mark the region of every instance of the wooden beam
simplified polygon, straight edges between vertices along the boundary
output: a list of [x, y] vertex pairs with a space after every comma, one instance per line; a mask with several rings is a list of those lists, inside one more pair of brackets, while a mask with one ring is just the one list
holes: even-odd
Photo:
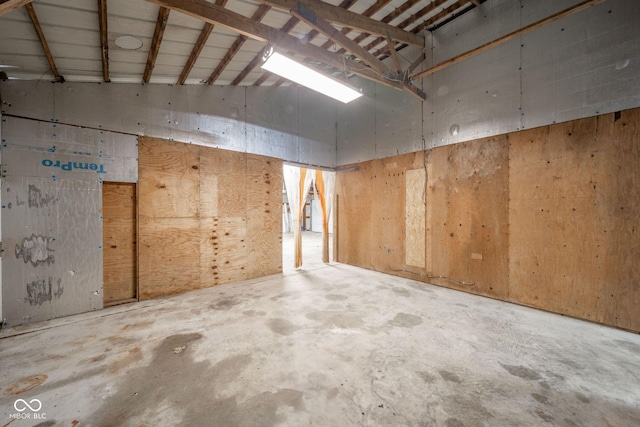
[[391, 70], [377, 58], [372, 55], [366, 50], [354, 42], [324, 19], [316, 14], [314, 10], [310, 8], [301, 2], [297, 2], [295, 8], [291, 10], [291, 14], [306, 23], [344, 49], [352, 53], [359, 58], [366, 64], [375, 70], [381, 73], [391, 73]]
[[299, 2], [313, 10], [317, 16], [329, 22], [350, 28], [358, 31], [381, 35], [385, 35], [388, 31], [394, 39], [414, 46], [424, 47], [424, 38], [412, 33], [373, 19], [363, 15], [355, 13], [319, 0], [256, 0], [261, 3], [265, 4], [288, 11], [295, 10]]
[[269, 46], [265, 46], [253, 59], [243, 70], [231, 83], [231, 85], [235, 86], [240, 84], [248, 74], [260, 64], [262, 63], [263, 57], [265, 53], [269, 48]]
[[153, 69], [155, 64], [169, 16], [170, 9], [164, 7], [160, 7], [152, 41], [152, 42], [147, 60], [145, 71], [143, 77], [143, 83], [149, 83]]
[[[388, 4], [392, 0], [377, 0], [376, 2], [364, 11], [362, 13], [363, 16], [370, 17], [376, 13]], [[329, 40], [329, 41], [322, 45], [323, 48], [328, 49], [333, 45], [333, 42]], [[346, 35], [351, 32], [351, 28], [343, 28], [342, 32]], [[340, 54], [344, 53], [344, 49], [341, 49], [336, 53]]]
[[394, 45], [395, 45], [391, 38], [389, 34], [387, 34], [387, 45], [388, 43], [390, 54], [391, 52], [392, 59], [396, 67], [396, 71], [399, 73], [403, 72], [402, 71], [401, 65], [396, 51]]
[[[208, 79], [206, 83], [210, 86], [217, 79], [247, 40], [247, 36], [241, 35], [236, 38], [236, 39], [231, 47], [225, 54], [225, 55]], [[271, 8], [271, 6], [261, 5], [252, 17], [253, 20], [259, 22]]]
[[[414, 6], [422, 0], [409, 0], [404, 3], [393, 11], [384, 17], [380, 22], [388, 23], [390, 22]], [[357, 43], [359, 43], [363, 41], [372, 35], [368, 33], [362, 33], [352, 40]]]
[[[178, 79], [177, 84], [183, 85], [192, 69], [208, 39], [210, 35], [214, 28], [214, 25], [209, 23], [205, 23], [198, 38], [186, 63]], [[216, 4], [222, 7], [226, 6], [227, 0], [217, 0]]]
[[[468, 3], [466, 0], [458, 0], [457, 2], [443, 9], [439, 12], [428, 19], [424, 21], [419, 25], [415, 27], [412, 31], [418, 33], [427, 29], [440, 21], [439, 26], [444, 22], [448, 22], [454, 19], [456, 12], [461, 13], [465, 13], [460, 11], [463, 6]], [[446, 20], [442, 21], [442, 20], [448, 16]]]
[[[419, 33], [422, 31], [460, 8], [464, 4], [466, 0], [459, 0], [459, 1], [443, 9], [426, 20], [413, 30]], [[446, 2], [446, 0], [435, 0], [435, 1], [419, 11], [399, 24], [399, 26], [403, 28], [410, 25], [423, 16], [431, 11], [436, 7]], [[365, 48], [370, 50], [385, 40], [381, 38], [378, 38], [367, 45]], [[385, 54], [388, 50], [388, 46], [379, 49], [372, 54], [375, 56], [379, 56]]]
[[[288, 33], [299, 23], [299, 20], [295, 17], [292, 16], [287, 22], [281, 29], [281, 31]], [[302, 38], [303, 43], [307, 44], [312, 42], [315, 37], [319, 36], [319, 32], [313, 29]], [[337, 6], [341, 8], [347, 9], [353, 5], [357, 0], [344, 0]], [[280, 78], [274, 86], [278, 86], [284, 83], [280, 81], [284, 79]], [[255, 86], [258, 81], [260, 86], [263, 82], [259, 81], [263, 78], [261, 76], [254, 84]], [[272, 74], [266, 71], [263, 71], [263, 76]]]
[[102, 60], [102, 66], [103, 82], [110, 82], [109, 71], [108, 33], [107, 6], [107, 0], [98, 0], [99, 29], [100, 29], [101, 54]]
[[412, 77], [412, 81], [430, 75], [436, 72], [463, 61], [475, 55], [488, 50], [498, 45], [513, 39], [524, 34], [583, 10], [601, 3], [607, 0], [585, 0], [580, 3], [561, 11], [541, 20], [524, 27], [469, 51], [454, 57], [422, 72], [418, 73]]
[[147, 0], [158, 5], [182, 12], [188, 15], [229, 29], [256, 40], [271, 44], [281, 49], [294, 52], [299, 55], [312, 58], [323, 63], [339, 68], [376, 82], [392, 87], [402, 89], [402, 85], [397, 82], [388, 80], [381, 76], [373, 70], [354, 61], [332, 53], [311, 44], [306, 45], [296, 38], [284, 32], [260, 23], [204, 0]]
[[209, 23], [205, 23], [197, 40], [193, 47], [190, 55], [177, 81], [177, 84], [182, 85], [184, 84], [195, 63], [198, 58], [210, 35], [214, 28], [214, 25]]
[[219, 77], [223, 71], [237, 53], [248, 39], [245, 35], [239, 35], [236, 39], [230, 49], [226, 52], [224, 56], [210, 76], [207, 80], [206, 84], [210, 85], [214, 83]]
[[273, 75], [272, 73], [268, 71], [264, 71], [261, 77], [260, 77], [254, 82], [253, 86], [261, 86], [267, 79]]
[[409, 74], [413, 73], [413, 72], [426, 58], [426, 56], [424, 52], [419, 55], [419, 56], [408, 68], [407, 70]]
[[12, 11], [13, 10], [31, 3], [31, 0], [5, 0], [0, 2], [0, 16], [1, 16]]
[[60, 75], [58, 70], [41, 27], [34, 8], [30, 2], [24, 5], [31, 20], [38, 36], [47, 59], [51, 70], [54, 76], [56, 82], [64, 82], [64, 77]]
[[[447, 0], [435, 0], [398, 24], [398, 28], [405, 28], [424, 16], [430, 13], [440, 6], [447, 2]], [[459, 4], [454, 4], [436, 14], [425, 21], [422, 25], [429, 25], [447, 15], [460, 6]], [[365, 49], [370, 50], [386, 40], [385, 38], [379, 37], [367, 45]], [[382, 48], [374, 52], [373, 55], [377, 57], [387, 52], [390, 47], [388, 44]], [[370, 36], [369, 34], [362, 34], [355, 39], [355, 41], [359, 42]], [[413, 30], [417, 33], [421, 32], [422, 28]], [[462, 0], [458, 2], [458, 3], [462, 3]]]

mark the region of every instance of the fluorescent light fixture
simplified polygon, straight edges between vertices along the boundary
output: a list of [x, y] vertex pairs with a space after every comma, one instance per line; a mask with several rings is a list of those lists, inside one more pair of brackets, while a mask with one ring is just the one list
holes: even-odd
[[273, 73], [325, 95], [331, 97], [344, 103], [347, 103], [362, 96], [362, 93], [349, 86], [295, 61], [270, 49], [264, 56], [263, 68]]

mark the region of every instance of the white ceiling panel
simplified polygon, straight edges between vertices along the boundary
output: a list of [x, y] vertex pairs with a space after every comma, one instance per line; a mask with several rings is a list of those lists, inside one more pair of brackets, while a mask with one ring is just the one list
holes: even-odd
[[[149, 58], [160, 7], [145, 0], [107, 0], [107, 29], [108, 73], [111, 81], [142, 82], [147, 60], [155, 60], [150, 83], [175, 83], [183, 72], [206, 22], [175, 10], [170, 11], [162, 39], [158, 41], [159, 48], [155, 58]], [[33, 0], [33, 5], [52, 56], [61, 75], [68, 81], [95, 81], [101, 78], [103, 70], [100, 26], [97, 0]], [[2, 68], [12, 78], [35, 79], [49, 78], [52, 74], [42, 44], [24, 6], [0, 16], [0, 65], [11, 65], [19, 68]], [[208, 79], [238, 38], [239, 32], [216, 25], [197, 56], [192, 58], [193, 66], [188, 74], [186, 84], [200, 84]], [[249, 71], [240, 84], [252, 84], [264, 75], [259, 65], [250, 70], [245, 70], [265, 46], [264, 42], [248, 39], [225, 67], [214, 84], [230, 84], [241, 73]], [[277, 31], [293, 19], [288, 11], [271, 7], [260, 22], [266, 25]], [[224, 8], [251, 19], [261, 4], [253, 0], [228, 0]], [[406, 0], [392, 0], [378, 9], [371, 17], [375, 20], [380, 20], [404, 4]], [[131, 36], [142, 44], [135, 50], [124, 49], [115, 44], [120, 36]], [[313, 29], [305, 23], [298, 22], [288, 34], [303, 40]], [[378, 2], [374, 0], [356, 0], [348, 10], [360, 14]], [[397, 23], [410, 17], [412, 12], [436, 0], [419, 0], [417, 4], [397, 18]], [[323, 46], [329, 39], [319, 33], [309, 41], [314, 46]], [[445, 6], [461, 1], [459, 10], [470, 6], [470, 0], [449, 0]], [[270, 76], [262, 84], [269, 86], [278, 80]], [[328, 0], [325, 2], [337, 6], [343, 0]], [[354, 40], [360, 33], [352, 30], [348, 36]], [[375, 38], [369, 37], [359, 44], [363, 46]], [[338, 24], [333, 24], [338, 32], [342, 27]], [[331, 51], [339, 49], [332, 44]], [[187, 7], [189, 2], [178, 3]]]

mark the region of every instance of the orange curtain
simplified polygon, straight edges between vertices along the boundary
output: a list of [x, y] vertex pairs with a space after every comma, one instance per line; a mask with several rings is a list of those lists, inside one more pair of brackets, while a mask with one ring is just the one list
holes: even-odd
[[323, 216], [322, 220], [323, 222], [323, 234], [322, 259], [324, 263], [329, 263], [329, 243], [328, 239], [329, 235], [328, 216], [327, 208], [326, 197], [325, 185], [323, 177], [323, 172], [320, 170], [316, 170], [316, 174], [315, 181], [318, 194], [318, 198], [320, 202]]

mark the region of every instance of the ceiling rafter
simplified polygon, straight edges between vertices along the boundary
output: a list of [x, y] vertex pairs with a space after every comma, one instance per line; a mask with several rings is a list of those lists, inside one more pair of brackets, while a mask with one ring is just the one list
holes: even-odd
[[[415, 31], [420, 32], [439, 21], [464, 4], [467, 0], [459, 0], [458, 2], [442, 10], [423, 22], [419, 26]], [[432, 8], [425, 12], [422, 10], [415, 15], [406, 19], [398, 26], [405, 28], [414, 23], [423, 16], [431, 12], [435, 8]], [[366, 46], [369, 51], [381, 43], [385, 41], [385, 39], [377, 38]], [[387, 45], [373, 53], [375, 56], [379, 56], [389, 52], [390, 46]], [[440, 2], [444, 4], [444, 1]]]
[[153, 3], [179, 11], [193, 17], [230, 29], [253, 39], [274, 45], [284, 50], [296, 52], [299, 56], [313, 58], [325, 64], [340, 68], [344, 68], [348, 71], [373, 81], [392, 87], [402, 89], [402, 83], [386, 79], [370, 69], [355, 61], [338, 56], [314, 45], [310, 44], [305, 45], [298, 39], [284, 32], [252, 20], [241, 15], [202, 0], [194, 0], [187, 2], [180, 0], [146, 0]]
[[[412, 7], [421, 0], [410, 0], [403, 4], [402, 6], [385, 16], [381, 21], [388, 23], [392, 21], [398, 17], [404, 12]], [[415, 20], [419, 19], [419, 17], [423, 16], [431, 10], [433, 10], [442, 4], [443, 4], [448, 0], [433, 0], [428, 6], [424, 8], [420, 11], [410, 17], [416, 17]], [[371, 33], [362, 33], [353, 40], [358, 43], [363, 41], [369, 37], [371, 37]]]
[[[209, 84], [213, 83], [214, 80], [217, 79], [242, 46], [248, 39], [246, 36], [240, 35], [236, 40], [221, 62], [218, 65], [207, 82]], [[261, 5], [252, 16], [253, 20], [258, 22], [262, 20], [271, 7], [266, 5]], [[251, 70], [246, 71], [247, 67], [233, 80], [234, 82], [240, 78], [240, 82]]]
[[293, 15], [327, 37], [335, 43], [353, 54], [379, 73], [390, 73], [391, 71], [384, 63], [347, 37], [320, 16], [315, 13], [316, 11], [302, 2], [298, 2], [295, 9], [290, 10]]
[[65, 81], [64, 77], [60, 74], [58, 70], [46, 39], [40, 24], [35, 10], [33, 4], [30, 2], [24, 5], [31, 20], [40, 41], [43, 49], [51, 70], [54, 76], [56, 82], [63, 82]]
[[373, 34], [384, 35], [388, 32], [394, 40], [406, 43], [420, 47], [424, 47], [424, 38], [412, 33], [373, 19], [367, 16], [358, 14], [331, 4], [318, 0], [256, 0], [262, 3], [288, 11], [293, 11], [299, 8], [300, 4], [306, 6], [314, 11], [316, 16], [328, 22], [353, 29], [359, 31], [372, 33]]
[[[214, 28], [214, 25], [210, 23], [205, 23], [188, 59], [178, 79], [177, 84], [183, 85], [196, 62], [210, 35]], [[225, 6], [228, 0], [217, 0], [216, 4], [221, 7]]]
[[[398, 27], [405, 28], [414, 23], [426, 15], [427, 15], [435, 10], [439, 7], [447, 2], [447, 0], [435, 0], [429, 4], [418, 11], [398, 24]], [[369, 50], [373, 49], [373, 48], [386, 40], [386, 39], [379, 37], [372, 41], [365, 47]], [[446, 15], [445, 9], [444, 9], [434, 16]], [[374, 55], [378, 56], [382, 53], [376, 52], [375, 51]], [[386, 47], [382, 52], [383, 53], [387, 51]], [[426, 20], [430, 22], [433, 17]]]
[[205, 23], [197, 39], [176, 83], [180, 85], [183, 85], [188, 77], [199, 56], [214, 28], [214, 25], [209, 23]]
[[254, 82], [253, 86], [260, 86], [270, 77], [274, 75], [271, 72], [267, 71], [266, 71]]
[[[244, 78], [256, 68], [259, 63], [256, 58], [262, 58], [262, 50], [254, 58], [239, 74], [233, 81], [237, 84], [240, 84]], [[300, 22], [296, 17], [291, 17], [280, 30], [280, 31], [288, 33]], [[271, 8], [270, 6], [261, 5], [265, 7]]]
[[445, 18], [452, 13], [461, 8], [466, 4], [471, 2], [463, 0], [460, 0], [455, 3], [444, 9], [440, 12], [417, 26], [411, 31], [418, 33], [422, 31], [427, 30], [439, 21]]
[[387, 35], [387, 43], [389, 47], [394, 65], [396, 66], [396, 70], [399, 74], [400, 73], [402, 72], [402, 68], [396, 51], [393, 47], [394, 43], [389, 35]]
[[153, 37], [143, 77], [143, 83], [149, 83], [151, 76], [157, 57], [168, 20], [170, 9], [164, 7], [160, 7], [157, 19]]
[[323, 34], [335, 43], [353, 54], [378, 73], [384, 75], [388, 78], [392, 78], [401, 83], [403, 89], [423, 100], [426, 98], [420, 90], [410, 85], [408, 81], [403, 77], [398, 63], [398, 76], [389, 67], [360, 46], [330, 24], [321, 17], [315, 14], [315, 9], [310, 8], [305, 3], [298, 2], [295, 9], [290, 10], [293, 15], [309, 25], [317, 31]]
[[99, 25], [101, 48], [102, 72], [104, 82], [110, 82], [109, 69], [109, 58], [108, 35], [107, 0], [98, 0], [98, 7]]
[[245, 79], [247, 75], [261, 63], [263, 57], [269, 48], [269, 45], [265, 45], [261, 50], [250, 62], [242, 71], [231, 83], [232, 87], [238, 85]]
[[[376, 13], [389, 3], [392, 0], [379, 0], [361, 13], [363, 16], [370, 17]], [[335, 44], [330, 40], [322, 45], [323, 48], [328, 49], [330, 48]], [[353, 31], [349, 28], [343, 28], [342, 32], [346, 35]], [[345, 49], [341, 49], [336, 52], [340, 54], [345, 53]]]
[[233, 44], [225, 54], [206, 82], [207, 85], [212, 85], [219, 77], [224, 70], [240, 50], [241, 48], [248, 39], [245, 35], [241, 35], [236, 38]]
[[13, 10], [31, 3], [32, 0], [7, 0], [0, 2], [0, 16], [1, 16], [12, 11]]
[[[280, 30], [288, 33], [301, 21], [293, 15], [282, 27]], [[320, 33], [315, 30], [310, 30], [302, 39], [302, 43], [311, 43]], [[346, 9], [350, 8], [357, 0], [343, 0], [338, 6], [339, 8]], [[281, 77], [272, 85], [277, 87], [282, 85], [288, 80], [282, 77]], [[272, 74], [267, 71], [262, 72]], [[263, 75], [258, 80], [262, 79]]]

